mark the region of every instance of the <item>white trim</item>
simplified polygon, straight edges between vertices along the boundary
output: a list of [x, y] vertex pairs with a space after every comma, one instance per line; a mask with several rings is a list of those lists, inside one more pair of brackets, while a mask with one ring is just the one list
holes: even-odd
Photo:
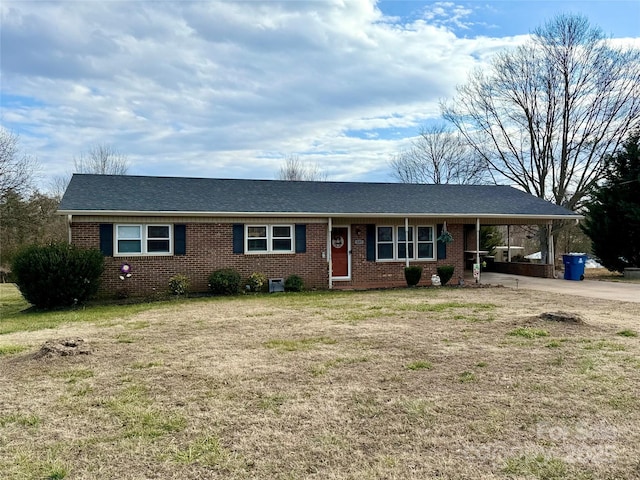
[[[113, 251], [113, 257], [144, 256], [174, 256], [174, 249], [173, 240], [174, 236], [174, 224], [146, 223], [118, 223], [114, 224], [112, 233], [114, 246]], [[119, 252], [119, 246], [118, 227], [140, 227], [140, 235], [139, 239], [141, 247], [140, 252]], [[168, 239], [169, 245], [168, 251], [164, 252], [148, 252], [148, 241], [155, 239], [164, 241]], [[149, 227], [168, 227], [169, 237], [155, 237], [149, 238], [148, 233]], [[139, 240], [137, 238], [130, 240]], [[121, 240], [127, 240], [126, 238]]]
[[[295, 227], [293, 224], [263, 223], [250, 223], [244, 224], [244, 255], [258, 255], [262, 254], [275, 255], [285, 255], [295, 253]], [[250, 238], [247, 231], [252, 227], [264, 227], [266, 230], [266, 237], [258, 237], [258, 239], [264, 238], [266, 241], [266, 250], [249, 250], [249, 242]], [[291, 248], [288, 250], [277, 250], [273, 249], [273, 244], [274, 238], [287, 239], [291, 241]], [[273, 237], [273, 228], [284, 227], [289, 228], [290, 233], [290, 237]], [[257, 237], [250, 237], [254, 239]]]
[[[384, 263], [403, 262], [407, 265], [409, 261], [424, 262], [437, 261], [437, 226], [433, 224], [403, 225], [375, 224], [375, 262]], [[391, 244], [393, 249], [393, 258], [379, 258], [378, 253], [378, 246], [380, 243], [378, 236], [378, 228], [387, 227], [392, 229], [392, 240], [381, 242], [384, 244]], [[418, 257], [419, 243], [428, 244], [432, 244], [433, 257]], [[419, 242], [418, 228], [431, 228], [432, 240], [428, 242]], [[398, 246], [403, 243], [405, 244], [406, 257], [398, 257]], [[405, 240], [403, 241], [399, 240], [399, 233], [400, 229], [405, 229]], [[413, 246], [413, 256], [408, 257], [409, 245]], [[411, 229], [413, 240], [409, 241], [408, 231], [406, 229]]]
[[348, 218], [430, 218], [437, 219], [444, 218], [467, 219], [487, 218], [539, 220], [557, 220], [584, 219], [583, 215], [576, 214], [572, 215], [546, 215], [524, 214], [486, 214], [470, 213], [465, 214], [457, 213], [435, 213], [431, 212], [413, 213], [365, 213], [359, 212], [339, 213], [317, 212], [252, 212], [244, 211], [232, 212], [172, 211], [137, 211], [115, 210], [59, 210], [55, 213], [63, 215], [126, 216], [177, 216], [208, 217], [212, 216], [221, 217], [291, 217], [295, 218], [304, 217], [310, 217], [314, 218], [321, 217]]

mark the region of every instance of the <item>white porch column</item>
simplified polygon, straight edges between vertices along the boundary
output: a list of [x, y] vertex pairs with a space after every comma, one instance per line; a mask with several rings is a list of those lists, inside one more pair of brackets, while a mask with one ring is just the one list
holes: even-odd
[[333, 286], [332, 275], [332, 257], [331, 250], [332, 246], [331, 243], [332, 223], [332, 219], [330, 216], [328, 219], [327, 246], [327, 253], [328, 269], [329, 278], [328, 280], [329, 284], [328, 286], [331, 290]]
[[510, 225], [507, 225], [507, 238], [508, 256], [508, 262], [511, 262], [511, 254], [510, 245], [511, 247], [510, 240]]
[[554, 238], [552, 234], [552, 229], [553, 223], [549, 221], [548, 228], [548, 260], [552, 266], [552, 275], [555, 279], [555, 255], [553, 242]]
[[476, 278], [476, 283], [480, 283], [480, 259], [479, 255], [480, 249], [480, 220], [478, 217], [476, 220], [476, 248], [475, 263], [477, 263], [478, 267], [478, 278]]
[[405, 217], [405, 247], [406, 267], [409, 267], [409, 250], [408, 245], [409, 247], [409, 241], [408, 237], [409, 237], [408, 217]]

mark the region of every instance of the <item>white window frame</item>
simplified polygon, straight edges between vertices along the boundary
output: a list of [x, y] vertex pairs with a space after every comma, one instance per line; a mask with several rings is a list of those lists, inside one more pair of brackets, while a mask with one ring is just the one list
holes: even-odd
[[[414, 253], [416, 256], [416, 260], [434, 261], [437, 260], [437, 243], [436, 234], [437, 230], [435, 225], [419, 225], [415, 227], [414, 238], [415, 244], [414, 249]], [[418, 257], [419, 247], [420, 243], [425, 244], [432, 244], [432, 257]], [[419, 241], [419, 228], [431, 228], [431, 241]]]
[[[154, 224], [116, 224], [114, 230], [114, 256], [169, 256], [173, 255], [173, 226], [170, 224]], [[140, 230], [140, 237], [132, 240], [139, 240], [141, 244], [141, 248], [139, 252], [120, 252], [119, 247], [119, 241], [128, 239], [119, 237], [119, 227], [138, 227]], [[168, 240], [169, 246], [168, 251], [158, 252], [148, 252], [148, 240]], [[169, 236], [167, 237], [148, 237], [149, 227], [167, 227]]]
[[[256, 254], [290, 254], [295, 253], [295, 229], [293, 224], [246, 224], [244, 232], [244, 252], [249, 255]], [[255, 238], [266, 239], [266, 250], [249, 250], [249, 239], [257, 239]], [[275, 249], [273, 247], [274, 240], [278, 240], [277, 239], [290, 241], [291, 248], [287, 250]], [[249, 237], [249, 228], [266, 228], [266, 237]], [[278, 228], [288, 228], [290, 235], [286, 237], [278, 236], [277, 238], [274, 234], [274, 229]]]
[[[396, 237], [395, 230], [396, 226], [392, 225], [376, 225], [376, 261], [385, 262], [397, 261], [396, 258], [397, 254]], [[392, 251], [392, 258], [379, 258], [379, 248], [380, 244], [391, 245]], [[379, 240], [379, 228], [391, 228], [391, 241], [386, 240], [382, 241]]]
[[[410, 242], [400, 241], [398, 233], [399, 229], [405, 230], [405, 225], [396, 225], [382, 224], [376, 226], [376, 262], [403, 262], [408, 259], [399, 256], [399, 245], [409, 243], [413, 252], [413, 256], [409, 257], [409, 260], [420, 261], [435, 261], [437, 253], [437, 242], [435, 236], [436, 229], [434, 225], [409, 225], [409, 229], [414, 231], [409, 235], [412, 239]], [[433, 252], [433, 257], [418, 257], [418, 248], [419, 244], [428, 244], [430, 242], [433, 246], [432, 250]], [[382, 244], [392, 244], [393, 258], [379, 258], [379, 245]], [[430, 228], [432, 233], [432, 241], [418, 241], [418, 233], [420, 228]], [[379, 228], [391, 228], [392, 232], [392, 241], [379, 241]]]

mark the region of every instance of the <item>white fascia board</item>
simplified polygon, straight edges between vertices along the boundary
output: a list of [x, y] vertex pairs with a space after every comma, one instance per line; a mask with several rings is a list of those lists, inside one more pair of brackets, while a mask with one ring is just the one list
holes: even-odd
[[416, 218], [456, 218], [463, 219], [502, 218], [506, 219], [513, 218], [533, 220], [582, 220], [584, 216], [579, 214], [563, 215], [510, 214], [480, 213], [467, 213], [463, 214], [457, 213], [365, 213], [360, 212], [346, 213], [290, 212], [248, 212], [244, 211], [232, 212], [206, 212], [198, 211], [194, 212], [184, 211], [139, 211], [93, 210], [58, 210], [56, 214], [65, 215], [98, 216], [156, 216], [215, 217], [315, 217], [324, 218], [328, 217], [339, 218], [395, 218], [399, 217]]

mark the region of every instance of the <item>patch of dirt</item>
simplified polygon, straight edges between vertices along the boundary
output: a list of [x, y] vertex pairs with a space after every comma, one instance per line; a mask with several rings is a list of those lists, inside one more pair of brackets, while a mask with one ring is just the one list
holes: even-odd
[[33, 358], [37, 359], [44, 358], [49, 358], [59, 356], [65, 356], [88, 355], [92, 353], [91, 347], [81, 338], [64, 338], [66, 339], [47, 340], [42, 346], [39, 351], [34, 354]]
[[573, 313], [559, 311], [557, 312], [546, 312], [539, 315], [541, 319], [550, 321], [583, 325], [585, 322], [580, 315]]

